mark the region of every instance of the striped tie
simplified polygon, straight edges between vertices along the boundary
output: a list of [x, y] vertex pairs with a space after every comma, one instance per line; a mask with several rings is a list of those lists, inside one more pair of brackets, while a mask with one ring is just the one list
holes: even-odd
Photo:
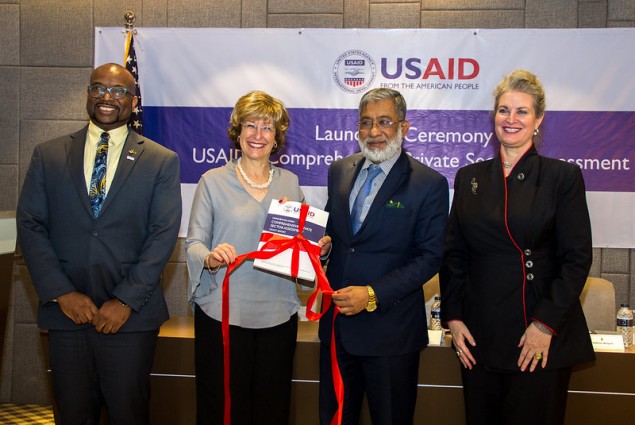
[[98, 143], [95, 158], [93, 170], [91, 176], [89, 191], [89, 199], [93, 214], [95, 218], [98, 216], [106, 196], [106, 171], [108, 147], [109, 137], [109, 133], [103, 132]]

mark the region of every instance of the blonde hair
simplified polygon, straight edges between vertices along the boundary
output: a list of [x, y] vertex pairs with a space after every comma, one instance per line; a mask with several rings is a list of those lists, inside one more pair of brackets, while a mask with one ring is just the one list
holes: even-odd
[[[494, 115], [498, 109], [500, 98], [504, 93], [511, 91], [521, 92], [530, 95], [534, 98], [533, 106], [536, 117], [539, 118], [544, 115], [546, 107], [545, 93], [542, 85], [538, 78], [532, 73], [526, 70], [518, 69], [510, 73], [504, 77], [494, 90], [493, 94], [495, 98]], [[538, 146], [542, 139], [542, 132], [537, 130], [533, 136], [534, 145]]]
[[288, 113], [283, 103], [279, 100], [262, 91], [252, 91], [239, 98], [230, 116], [230, 126], [228, 129], [228, 135], [233, 144], [236, 149], [240, 149], [240, 144], [238, 140], [241, 132], [242, 122], [247, 119], [261, 119], [267, 121], [272, 124], [275, 130], [275, 142], [272, 154], [279, 152], [284, 145], [286, 134], [290, 121]]
[[494, 111], [498, 109], [500, 97], [505, 93], [509, 91], [516, 91], [528, 94], [534, 96], [534, 109], [535, 113], [538, 118], [544, 114], [546, 106], [545, 95], [542, 85], [538, 78], [530, 72], [525, 70], [520, 69], [512, 72], [504, 77], [502, 81], [499, 83], [494, 91], [495, 102]]

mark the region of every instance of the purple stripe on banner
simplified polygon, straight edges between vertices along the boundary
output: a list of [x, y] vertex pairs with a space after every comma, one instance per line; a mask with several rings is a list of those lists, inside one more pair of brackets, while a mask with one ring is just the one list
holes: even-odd
[[[635, 112], [588, 112], [548, 111], [543, 122], [543, 145], [540, 149], [541, 154], [574, 163], [582, 168], [588, 191], [635, 192], [635, 179], [632, 168], [635, 157]], [[435, 111], [412, 110], [407, 114], [412, 128], [405, 137], [404, 148], [409, 154], [443, 174], [452, 186], [455, 173], [460, 167], [494, 157], [499, 147], [494, 133], [490, 111], [461, 111], [457, 110]], [[239, 153], [228, 139], [227, 130], [231, 108], [153, 107], [145, 106], [144, 111], [145, 134], [177, 152], [181, 159], [181, 179], [183, 183], [196, 183], [206, 170], [224, 165], [228, 160], [238, 157]], [[315, 109], [289, 109], [291, 121], [285, 146], [272, 160], [276, 165], [296, 173], [304, 186], [325, 186], [329, 163], [358, 151], [356, 123], [357, 110]]]

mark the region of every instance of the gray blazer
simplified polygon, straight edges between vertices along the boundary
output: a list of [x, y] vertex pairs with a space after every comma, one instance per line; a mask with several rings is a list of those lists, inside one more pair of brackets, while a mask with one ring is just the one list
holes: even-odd
[[82, 328], [66, 317], [53, 299], [72, 291], [77, 291], [90, 297], [98, 308], [106, 301], [116, 297], [130, 306], [134, 312], [119, 332], [156, 330], [169, 317], [160, 282], [162, 270], [173, 250], [179, 230], [181, 211], [179, 160], [175, 153], [131, 130], [125, 143], [115, 176], [100, 214], [95, 220], [92, 216], [84, 174], [84, 150], [87, 127], [75, 133], [40, 144], [35, 148], [20, 196], [16, 215], [19, 244], [40, 300], [37, 325], [46, 329], [69, 330]]

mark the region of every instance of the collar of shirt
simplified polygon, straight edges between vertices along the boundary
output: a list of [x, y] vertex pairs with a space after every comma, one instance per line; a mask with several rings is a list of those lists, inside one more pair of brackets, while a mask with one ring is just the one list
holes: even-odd
[[[117, 128], [107, 131], [110, 135], [109, 144], [109, 150], [112, 148], [117, 148], [121, 146], [125, 141], [129, 133], [129, 129], [127, 125], [124, 125]], [[99, 127], [91, 121], [88, 127], [87, 139], [87, 143], [96, 151], [97, 145], [102, 133], [105, 131]]]
[[[361, 217], [365, 218], [368, 208], [372, 202], [392, 168], [395, 164], [401, 153], [402, 149], [400, 148], [394, 156], [378, 164], [382, 171], [373, 181], [373, 187], [369, 195], [369, 199], [370, 203], [367, 202], [365, 206], [362, 210]], [[373, 162], [366, 158], [359, 173], [349, 196], [349, 212], [351, 212], [356, 198], [365, 180], [368, 173], [368, 168]]]
[[[378, 164], [382, 171], [385, 176], [387, 176], [399, 157], [401, 153], [402, 149], [400, 148], [395, 154], [394, 156]], [[362, 165], [362, 170], [367, 170], [372, 163], [373, 162], [366, 158], [363, 167]], [[360, 173], [361, 175], [361, 170]]]

